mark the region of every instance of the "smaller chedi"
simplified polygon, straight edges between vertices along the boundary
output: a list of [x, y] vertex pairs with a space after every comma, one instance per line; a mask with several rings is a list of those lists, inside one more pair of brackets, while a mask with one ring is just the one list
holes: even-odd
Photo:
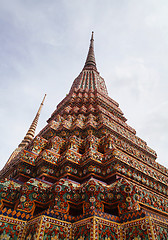
[[35, 138], [35, 131], [44, 99], [31, 126], [22, 142], [12, 154], [4, 167], [0, 172], [0, 239], [16, 239], [29, 240], [33, 239], [56, 240], [73, 240], [164, 240], [168, 240], [168, 170], [156, 162], [157, 155], [154, 150], [147, 146], [147, 143], [138, 137], [135, 130], [127, 124], [127, 120], [119, 107], [119, 104], [109, 97], [104, 79], [100, 75], [97, 69], [94, 51], [94, 41], [92, 32], [88, 54], [84, 67], [79, 75], [74, 81], [68, 94], [58, 105], [56, 109], [48, 120], [46, 125]]

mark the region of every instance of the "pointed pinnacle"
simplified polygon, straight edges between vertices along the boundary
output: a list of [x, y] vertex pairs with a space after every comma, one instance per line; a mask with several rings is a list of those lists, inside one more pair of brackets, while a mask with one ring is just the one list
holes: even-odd
[[41, 103], [37, 113], [28, 131], [26, 135], [22, 141], [19, 145], [18, 147], [22, 147], [22, 148], [26, 146], [26, 144], [27, 146], [29, 142], [34, 138], [35, 132], [37, 125], [41, 110], [44, 103], [45, 97], [46, 99], [46, 93], [45, 95], [42, 102]]
[[94, 34], [94, 31], [92, 31], [91, 40], [94, 40], [94, 36], [93, 38]]
[[96, 65], [94, 50], [94, 38], [93, 36], [94, 32], [92, 31], [91, 39], [90, 41], [90, 45], [87, 57], [84, 68], [85, 70], [87, 67], [91, 67], [95, 69], [96, 70], [97, 70]]
[[42, 103], [41, 101], [41, 103], [37, 113], [28, 131], [26, 135], [22, 141], [18, 146], [13, 152], [9, 158], [6, 164], [9, 164], [10, 163], [12, 159], [14, 159], [25, 146], [29, 144], [30, 141], [34, 138], [35, 132], [37, 125], [41, 110], [44, 103], [44, 102], [46, 95], [45, 93]]
[[37, 113], [38, 114], [40, 115], [41, 110], [43, 105], [44, 105], [45, 97], [46, 99], [46, 94], [45, 94], [43, 99], [40, 105], [39, 109]]

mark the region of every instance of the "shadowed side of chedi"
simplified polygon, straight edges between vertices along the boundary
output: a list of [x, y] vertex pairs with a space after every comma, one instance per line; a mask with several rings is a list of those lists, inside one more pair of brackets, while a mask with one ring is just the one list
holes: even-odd
[[94, 51], [94, 41], [92, 32], [89, 50], [84, 67], [79, 75], [74, 81], [69, 93], [58, 105], [56, 109], [48, 120], [46, 125], [35, 138], [34, 136], [36, 127], [44, 99], [31, 126], [22, 142], [12, 154], [0, 174], [0, 239], [37, 239], [54, 240], [58, 239], [91, 240], [95, 239], [112, 240], [166, 240], [168, 235], [168, 170], [156, 162], [156, 153], [141, 139], [137, 136], [135, 130], [126, 123], [126, 119], [117, 102], [109, 97], [104, 79], [100, 75], [97, 69]]

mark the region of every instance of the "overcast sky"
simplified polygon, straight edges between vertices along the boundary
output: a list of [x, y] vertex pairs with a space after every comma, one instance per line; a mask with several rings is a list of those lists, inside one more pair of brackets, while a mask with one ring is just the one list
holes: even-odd
[[147, 142], [149, 147], [153, 148], [158, 154], [158, 162], [168, 167], [168, 158], [167, 154], [168, 142], [168, 0], [155, 0], [66, 0], [0, 0], [0, 127], [0, 169], [4, 166], [10, 155], [22, 140], [34, 117], [45, 93], [48, 94], [40, 117], [36, 134], [45, 126], [47, 120], [55, 109], [57, 104], [64, 98], [69, 91], [73, 81], [78, 75], [82, 69], [87, 55], [91, 31], [95, 31], [95, 52], [98, 71], [105, 80], [110, 97], [118, 102], [127, 119], [127, 123], [137, 130], [137, 135]]

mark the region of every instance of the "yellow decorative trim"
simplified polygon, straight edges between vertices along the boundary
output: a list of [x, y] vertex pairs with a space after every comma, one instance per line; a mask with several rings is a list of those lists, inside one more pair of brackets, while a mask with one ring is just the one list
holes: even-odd
[[74, 225], [78, 223], [86, 221], [93, 218], [95, 216], [91, 216], [91, 217], [86, 218], [75, 222], [73, 223]]
[[135, 222], [144, 220], [148, 218], [149, 217], [143, 217], [145, 218], [141, 218], [134, 220], [125, 222], [125, 223], [119, 225], [123, 226], [130, 223], [134, 223]]
[[[115, 225], [121, 226], [121, 224], [114, 221], [103, 218], [96, 216], [94, 216], [98, 219], [100, 219], [107, 222], [117, 224]], [[104, 223], [104, 225], [105, 225], [105, 224]]]
[[123, 237], [123, 227], [122, 226], [118, 226], [118, 239], [123, 240], [124, 240]]
[[149, 219], [149, 223], [152, 237], [152, 240], [155, 240], [154, 232], [153, 227], [152, 220], [150, 216]]
[[[14, 218], [2, 215], [0, 215], [0, 217], [3, 217], [4, 218], [13, 220], [26, 223], [28, 221], [21, 220]], [[1, 219], [0, 221], [5, 222], [5, 221]], [[16, 224], [11, 222], [10, 222], [10, 224]]]
[[69, 239], [71, 240], [72, 238], [72, 226], [74, 225], [71, 224], [70, 232]]
[[93, 239], [95, 239], [95, 238], [96, 228], [95, 230], [96, 226], [96, 218], [97, 217], [93, 216]]
[[[35, 240], [38, 240], [41, 232], [41, 228], [44, 218], [44, 216], [42, 216], [41, 219], [39, 226], [39, 231], [37, 237], [37, 239]], [[44, 236], [44, 232], [43, 230], [43, 234]]]
[[43, 215], [39, 216], [38, 216], [29, 220], [29, 221], [26, 222], [30, 223], [28, 222], [34, 221], [41, 218]]
[[[56, 218], [52, 218], [52, 217], [46, 215], [42, 215], [43, 217], [54, 220], [55, 222], [55, 220], [59, 222], [63, 222], [68, 224], [72, 224], [71, 223], [66, 221], [60, 220]], [[62, 226], [61, 224], [60, 226]]]

